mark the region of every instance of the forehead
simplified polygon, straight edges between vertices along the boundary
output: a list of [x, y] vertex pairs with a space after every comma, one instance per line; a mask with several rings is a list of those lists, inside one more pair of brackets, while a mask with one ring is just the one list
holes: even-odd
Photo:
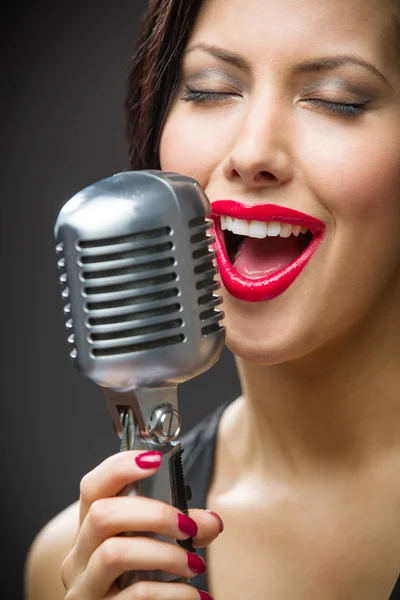
[[382, 68], [391, 66], [398, 69], [399, 59], [397, 52], [400, 35], [397, 28], [391, 4], [394, 0], [205, 0], [203, 7], [191, 36], [190, 44], [201, 42], [223, 46], [244, 55], [256, 64], [262, 62], [265, 67], [276, 59], [282, 61], [287, 57], [289, 61], [296, 54], [296, 59], [307, 58], [311, 55], [339, 53], [347, 53], [362, 54], [363, 58], [378, 62]]

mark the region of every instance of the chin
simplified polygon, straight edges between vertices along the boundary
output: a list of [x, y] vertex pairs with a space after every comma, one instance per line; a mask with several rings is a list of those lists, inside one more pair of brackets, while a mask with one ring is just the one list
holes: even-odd
[[304, 332], [299, 331], [297, 336], [293, 330], [279, 333], [270, 329], [266, 323], [260, 327], [260, 321], [256, 318], [253, 328], [248, 321], [240, 324], [237, 320], [235, 324], [231, 323], [231, 319], [225, 319], [224, 324], [226, 328], [226, 346], [236, 357], [253, 364], [267, 366], [271, 366], [291, 362], [304, 357], [314, 350], [305, 339]]

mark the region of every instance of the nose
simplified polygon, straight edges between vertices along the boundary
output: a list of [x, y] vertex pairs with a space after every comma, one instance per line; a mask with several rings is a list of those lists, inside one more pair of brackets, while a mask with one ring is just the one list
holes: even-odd
[[282, 101], [264, 101], [244, 111], [243, 118], [237, 128], [231, 149], [224, 161], [222, 166], [225, 177], [231, 181], [241, 183], [250, 188], [277, 187], [288, 182], [293, 177], [294, 169], [292, 151], [292, 140], [293, 133], [289, 115], [282, 102]]

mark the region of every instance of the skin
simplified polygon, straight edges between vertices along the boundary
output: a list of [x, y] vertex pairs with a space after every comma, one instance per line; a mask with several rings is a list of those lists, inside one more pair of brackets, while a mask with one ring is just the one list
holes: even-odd
[[[327, 233], [317, 253], [292, 286], [274, 300], [258, 303], [244, 303], [223, 290], [227, 344], [236, 357], [244, 395], [226, 410], [220, 427], [214, 476], [208, 499], [209, 506], [221, 514], [226, 524], [225, 534], [208, 549], [211, 590], [217, 598], [264, 597], [268, 588], [272, 598], [320, 598], [320, 585], [330, 592], [323, 598], [386, 598], [397, 576], [400, 555], [399, 486], [400, 447], [399, 316], [400, 294], [400, 75], [396, 25], [387, 3], [361, 0], [247, 0], [213, 0], [206, 4], [189, 42], [183, 64], [180, 88], [164, 125], [160, 148], [161, 168], [192, 176], [202, 185], [211, 202], [229, 198], [249, 204], [269, 202], [300, 210], [325, 221]], [[374, 69], [352, 64], [298, 74], [294, 73], [294, 64], [323, 57], [351, 54], [368, 62]], [[199, 44], [216, 46], [246, 59], [250, 69], [235, 67], [199, 48], [188, 51]], [[365, 112], [350, 116], [336, 115], [328, 104], [316, 105], [311, 101], [365, 103]], [[225, 94], [199, 103], [187, 100], [187, 89]], [[231, 568], [237, 560], [239, 538], [243, 570], [235, 577]], [[318, 532], [309, 517], [311, 512], [317, 516]]]
[[[324, 1], [322, 11], [320, 2], [278, 2], [251, 1], [244, 10], [239, 1], [228, 8], [224, 0], [213, 0], [203, 12], [188, 47], [199, 43], [218, 44], [250, 60], [253, 70], [249, 76], [199, 50], [188, 54], [184, 63], [181, 88], [164, 127], [160, 151], [162, 168], [191, 175], [202, 184], [210, 200], [233, 198], [247, 203], [272, 202], [308, 212], [326, 222], [326, 236], [312, 262], [288, 291], [274, 300], [256, 304], [242, 302], [223, 292], [228, 347], [236, 354], [247, 401], [256, 396], [257, 420], [267, 404], [262, 395], [266, 385], [278, 396], [274, 409], [284, 408], [284, 398], [293, 397], [292, 410], [299, 402], [318, 402], [321, 392], [334, 400], [351, 392], [353, 406], [359, 395], [363, 410], [384, 388], [394, 400], [397, 379], [400, 279], [400, 114], [399, 105], [400, 79], [391, 14], [378, 3]], [[292, 64], [326, 55], [352, 53], [373, 63], [390, 83], [386, 83], [364, 67], [351, 66], [293, 77]], [[366, 113], [359, 117], [341, 117], [312, 106], [301, 91], [311, 85], [318, 90], [311, 97], [333, 102], [371, 100]], [[233, 93], [234, 97], [196, 106], [181, 100], [186, 83], [198, 88]], [[202, 79], [194, 75], [205, 68], [222, 72]], [[284, 445], [292, 445], [298, 436], [291, 428]], [[345, 90], [358, 85], [358, 95]], [[288, 430], [286, 420], [278, 438]], [[302, 410], [305, 424], [311, 416]], [[352, 410], [349, 402], [345, 402], [344, 411]], [[276, 430], [275, 423], [268, 434]], [[328, 402], [321, 409], [328, 410]]]
[[[25, 579], [25, 596], [27, 600], [101, 600], [168, 599], [172, 596], [178, 600], [198, 600], [199, 595], [194, 587], [178, 583], [139, 582], [121, 591], [114, 582], [124, 572], [130, 569], [147, 570], [159, 569], [180, 577], [191, 578], [196, 574], [188, 568], [186, 551], [182, 548], [142, 536], [141, 532], [154, 532], [174, 539], [183, 540], [190, 537], [178, 527], [178, 509], [162, 502], [142, 497], [116, 496], [126, 485], [154, 475], [157, 469], [153, 467], [142, 468], [136, 464], [136, 457], [143, 453], [136, 451], [126, 451], [109, 457], [84, 477], [81, 482], [79, 502], [74, 503], [48, 523], [34, 540], [27, 557]], [[220, 533], [220, 521], [206, 510], [192, 509], [188, 514], [197, 527], [197, 534], [192, 536], [194, 548], [208, 546]], [[134, 539], [118, 535], [125, 530], [137, 533]]]
[[[190, 511], [199, 528], [196, 544], [206, 546], [210, 591], [217, 600], [249, 598], [315, 600], [368, 600], [387, 599], [398, 575], [400, 560], [399, 483], [400, 451], [399, 315], [400, 297], [400, 76], [395, 23], [385, 0], [208, 0], [187, 45], [212, 44], [243, 57], [250, 64], [247, 72], [198, 49], [185, 55], [181, 85], [163, 127], [160, 151], [162, 169], [190, 175], [199, 181], [211, 201], [229, 198], [248, 203], [269, 202], [300, 210], [325, 221], [327, 233], [318, 251], [293, 286], [272, 301], [249, 304], [223, 292], [228, 346], [236, 356], [243, 393], [224, 413], [218, 433], [215, 465], [206, 505], [224, 518], [225, 534], [218, 536], [219, 524], [208, 512]], [[130, 452], [108, 459], [83, 479], [80, 501], [53, 520], [36, 538], [27, 561], [27, 600], [61, 600], [65, 594], [59, 575], [61, 567], [68, 600], [123, 598], [191, 600], [197, 597], [193, 588], [143, 585], [127, 592], [107, 591], [107, 583], [130, 562], [133, 568], [149, 551], [135, 539], [115, 538], [119, 531], [163, 530], [177, 537], [175, 508], [114, 496], [126, 483], [151, 474], [138, 471]], [[292, 71], [296, 63], [339, 54], [353, 54], [373, 65], [382, 75], [355, 64], [298, 74]], [[187, 84], [202, 90], [230, 94], [201, 105], [181, 100]], [[350, 116], [334, 114], [331, 107], [314, 101], [366, 103], [366, 113]], [[166, 559], [163, 550], [150, 549], [148, 569]], [[187, 573], [182, 554], [167, 557], [180, 574]]]

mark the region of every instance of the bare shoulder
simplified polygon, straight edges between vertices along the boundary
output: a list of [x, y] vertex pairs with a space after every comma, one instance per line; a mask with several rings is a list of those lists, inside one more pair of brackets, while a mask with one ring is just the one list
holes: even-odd
[[62, 562], [72, 547], [77, 530], [79, 519], [79, 503], [75, 502], [57, 515], [42, 528], [34, 539], [27, 555], [25, 566], [25, 600], [64, 600], [65, 592], [60, 575]]

